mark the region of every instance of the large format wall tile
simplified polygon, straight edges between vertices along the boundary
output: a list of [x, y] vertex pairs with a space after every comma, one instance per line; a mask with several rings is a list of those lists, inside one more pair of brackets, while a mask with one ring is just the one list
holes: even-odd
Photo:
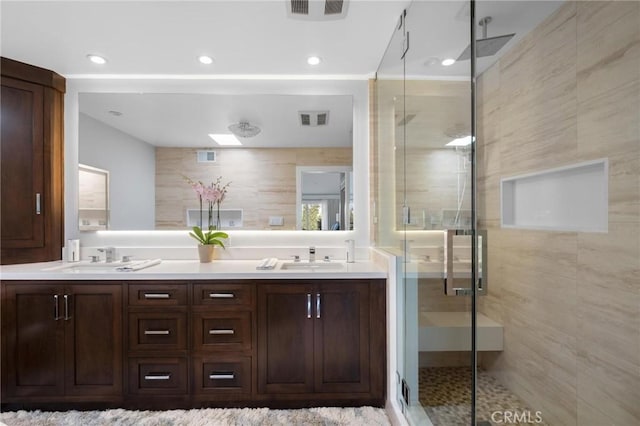
[[[567, 425], [640, 424], [640, 251], [640, 2], [567, 2], [480, 77], [478, 95], [479, 109], [478, 162], [479, 216], [481, 226], [490, 227], [489, 252], [494, 272], [490, 277], [489, 296], [479, 302], [480, 311], [504, 324], [504, 352], [482, 357], [483, 366], [543, 416], [547, 423]], [[553, 232], [499, 229], [499, 182], [500, 178], [601, 158], [609, 159], [609, 230], [604, 233]]]

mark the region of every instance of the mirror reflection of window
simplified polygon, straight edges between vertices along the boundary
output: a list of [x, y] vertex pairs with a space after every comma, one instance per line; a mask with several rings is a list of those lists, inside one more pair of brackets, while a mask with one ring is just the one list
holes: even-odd
[[322, 203], [314, 202], [303, 202], [302, 207], [302, 230], [322, 230], [322, 215], [323, 211], [322, 207]]
[[86, 231], [105, 230], [109, 229], [109, 171], [81, 164], [79, 168], [79, 230]]
[[306, 166], [297, 168], [298, 216], [298, 230], [326, 230], [330, 231], [349, 230], [353, 229], [353, 209], [352, 172], [350, 167], [338, 166]]

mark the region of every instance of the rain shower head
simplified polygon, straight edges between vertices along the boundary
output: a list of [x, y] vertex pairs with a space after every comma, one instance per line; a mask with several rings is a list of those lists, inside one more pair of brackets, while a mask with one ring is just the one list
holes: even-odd
[[[480, 19], [479, 25], [483, 27], [483, 38], [476, 41], [476, 57], [480, 57], [493, 56], [507, 43], [511, 40], [515, 33], [499, 36], [491, 37], [487, 37], [487, 30], [488, 24], [493, 20], [490, 16]], [[469, 44], [456, 61], [466, 60], [470, 59], [471, 47]]]

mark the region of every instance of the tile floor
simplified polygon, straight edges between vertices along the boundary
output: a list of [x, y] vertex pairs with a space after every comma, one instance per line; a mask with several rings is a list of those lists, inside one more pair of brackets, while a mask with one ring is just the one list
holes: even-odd
[[[421, 368], [419, 381], [420, 391], [420, 401], [426, 412], [435, 426], [466, 426], [470, 425], [471, 371], [470, 367], [445, 367], [443, 368]], [[528, 406], [495, 379], [481, 370], [478, 375], [477, 418], [478, 422], [487, 421], [492, 425], [546, 425], [543, 420], [537, 423], [536, 412]], [[518, 419], [514, 417], [506, 418], [510, 413], [517, 413]]]

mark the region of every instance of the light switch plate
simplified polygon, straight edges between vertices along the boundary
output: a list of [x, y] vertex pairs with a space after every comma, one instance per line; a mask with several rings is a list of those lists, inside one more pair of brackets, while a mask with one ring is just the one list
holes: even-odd
[[281, 216], [270, 216], [269, 219], [269, 225], [272, 226], [283, 226], [284, 224], [284, 218]]

